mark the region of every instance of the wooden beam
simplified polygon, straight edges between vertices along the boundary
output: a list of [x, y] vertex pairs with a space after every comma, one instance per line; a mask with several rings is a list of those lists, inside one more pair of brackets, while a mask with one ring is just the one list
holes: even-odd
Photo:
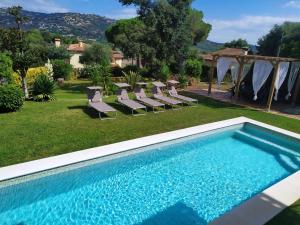
[[293, 95], [292, 103], [293, 107], [296, 103], [297, 98], [300, 93], [300, 73], [299, 71], [296, 85], [295, 91]]
[[212, 87], [213, 78], [215, 69], [216, 61], [218, 57], [217, 56], [213, 56], [213, 59], [211, 65], [209, 79], [208, 95], [212, 94], [211, 93]]
[[240, 88], [241, 81], [244, 68], [245, 60], [245, 59], [243, 56], [239, 62], [239, 69], [238, 74], [237, 81], [235, 89], [235, 98], [238, 99], [239, 92]]
[[267, 111], [270, 111], [273, 98], [274, 94], [275, 87], [275, 83], [278, 75], [279, 70], [279, 66], [280, 62], [278, 61], [276, 61], [274, 67], [275, 68], [272, 81], [270, 90], [268, 98], [267, 107]]

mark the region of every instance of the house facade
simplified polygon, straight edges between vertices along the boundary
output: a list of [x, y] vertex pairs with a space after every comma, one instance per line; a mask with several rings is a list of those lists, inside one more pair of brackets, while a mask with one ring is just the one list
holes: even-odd
[[[80, 57], [81, 57], [83, 53], [89, 45], [84, 43], [83, 41], [79, 40], [77, 44], [70, 44], [67, 48], [71, 56], [70, 59], [70, 63], [73, 67], [75, 69], [80, 69], [84, 68], [84, 64], [80, 63]], [[111, 66], [114, 67], [118, 67], [122, 68], [128, 64], [126, 60], [124, 62], [124, 56], [122, 52], [118, 51], [112, 51], [111, 58]], [[57, 47], [61, 47], [61, 41], [58, 37], [54, 40], [56, 48]]]

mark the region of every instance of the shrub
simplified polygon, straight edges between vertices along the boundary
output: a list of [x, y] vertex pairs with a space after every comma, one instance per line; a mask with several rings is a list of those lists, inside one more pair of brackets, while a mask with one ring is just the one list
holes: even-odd
[[180, 87], [182, 88], [185, 88], [188, 84], [188, 79], [186, 75], [181, 75], [183, 74], [179, 75], [178, 80], [178, 82], [180, 83]]
[[105, 65], [109, 65], [110, 63], [111, 53], [111, 49], [109, 45], [105, 44], [98, 43], [94, 43], [89, 47], [87, 47], [83, 54], [80, 58], [80, 63], [85, 64], [91, 65], [96, 63], [98, 64]]
[[72, 66], [68, 63], [67, 63], [63, 60], [54, 60], [52, 61], [53, 69], [53, 73], [54, 79], [63, 78], [66, 80], [69, 80], [71, 76], [72, 68]]
[[123, 76], [123, 69], [119, 67], [113, 67], [112, 70], [112, 76], [115, 77], [119, 77]]
[[185, 71], [186, 75], [191, 76], [196, 78], [200, 78], [200, 76], [202, 73], [202, 62], [200, 60], [194, 59], [190, 59], [186, 61], [185, 67]]
[[[26, 76], [26, 82], [28, 86], [28, 87], [32, 87], [37, 77], [41, 74], [48, 74], [48, 72], [49, 72], [47, 67], [34, 67], [36, 68], [32, 68], [28, 69]], [[21, 80], [19, 74], [15, 73], [13, 73], [13, 76], [14, 84], [21, 86]], [[49, 75], [50, 77], [50, 74]]]
[[18, 87], [14, 85], [3, 85], [1, 86], [0, 87], [0, 112], [11, 112], [19, 110], [22, 106], [24, 102], [24, 99], [22, 90]]
[[150, 68], [144, 67], [141, 69], [140, 70], [139, 75], [140, 73], [141, 77], [146, 78], [152, 77], [150, 76], [152, 75], [150, 70], [148, 69]]
[[45, 74], [40, 74], [35, 81], [33, 87], [33, 91], [34, 99], [39, 101], [40, 100], [44, 100], [46, 101], [54, 99], [53, 96], [54, 91], [55, 87], [55, 83]]
[[158, 74], [158, 79], [160, 79], [160, 80], [165, 82], [166, 81], [167, 81], [170, 76], [170, 71], [169, 67], [165, 64], [163, 64], [160, 69], [159, 73]]
[[10, 57], [4, 53], [0, 53], [0, 84], [5, 83], [7, 84], [12, 82], [12, 76], [13, 72], [12, 65], [12, 61]]
[[123, 72], [128, 73], [131, 71], [134, 72], [139, 72], [140, 68], [136, 65], [128, 65], [123, 68]]
[[141, 80], [141, 76], [136, 72], [131, 71], [128, 73], [124, 73], [123, 71], [125, 78], [126, 82], [131, 86], [132, 90], [134, 90], [136, 86], [136, 83], [140, 81]]
[[200, 76], [200, 80], [206, 82], [210, 81], [209, 80], [210, 72], [210, 66], [204, 65], [203, 64], [202, 72]]
[[88, 72], [94, 86], [95, 85], [100, 85], [102, 86], [105, 93], [108, 94], [111, 86], [112, 81], [111, 66], [101, 65], [93, 65], [88, 67], [87, 68]]

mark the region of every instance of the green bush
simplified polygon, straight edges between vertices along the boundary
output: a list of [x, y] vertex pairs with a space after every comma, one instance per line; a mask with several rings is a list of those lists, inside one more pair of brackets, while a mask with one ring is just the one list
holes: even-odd
[[36, 79], [33, 86], [33, 91], [34, 99], [38, 101], [46, 101], [54, 99], [53, 96], [54, 91], [55, 87], [55, 83], [46, 75], [44, 74], [40, 74]]
[[200, 76], [200, 80], [204, 82], [208, 82], [209, 81], [210, 71], [210, 66], [204, 65], [203, 66], [202, 72]]
[[108, 94], [112, 85], [112, 79], [111, 66], [110, 66], [95, 64], [96, 65], [88, 66], [87, 68], [89, 76], [92, 81], [93, 85], [100, 85], [102, 86], [105, 93]]
[[63, 78], [66, 80], [69, 80], [71, 76], [72, 68], [72, 66], [68, 63], [67, 63], [63, 60], [53, 60], [51, 62], [53, 66], [53, 75], [54, 79]]
[[179, 75], [178, 80], [179, 84], [180, 82], [180, 87], [183, 88], [185, 88], [188, 84], [188, 77], [185, 75], [181, 75], [183, 74]]
[[0, 53], [0, 84], [3, 83], [11, 83], [13, 79], [13, 75], [12, 62], [11, 58], [6, 54], [4, 53]]
[[112, 51], [110, 46], [107, 44], [98, 43], [94, 43], [89, 47], [87, 47], [80, 58], [80, 63], [90, 65], [95, 64], [108, 65], [110, 64], [111, 52]]
[[140, 68], [136, 65], [128, 65], [123, 68], [123, 72], [128, 73], [131, 71], [134, 72], [139, 72]]
[[136, 83], [140, 81], [141, 80], [141, 76], [136, 72], [130, 71], [129, 73], [125, 73], [123, 72], [127, 83], [131, 86], [132, 90], [134, 90], [136, 86]]
[[166, 81], [167, 81], [170, 76], [171, 72], [170, 74], [170, 70], [168, 66], [169, 65], [163, 64], [160, 69], [160, 70], [158, 74], [158, 79], [165, 82]]
[[201, 79], [200, 78], [200, 77], [202, 73], [202, 61], [195, 59], [190, 59], [186, 61], [185, 66], [185, 71], [186, 75], [193, 77]]
[[119, 67], [113, 67], [112, 70], [112, 76], [115, 77], [119, 77], [123, 76], [123, 69]]
[[0, 88], [0, 111], [1, 113], [6, 112], [11, 112], [19, 110], [22, 106], [24, 102], [24, 98], [22, 90], [18, 87], [13, 85], [1, 85]]

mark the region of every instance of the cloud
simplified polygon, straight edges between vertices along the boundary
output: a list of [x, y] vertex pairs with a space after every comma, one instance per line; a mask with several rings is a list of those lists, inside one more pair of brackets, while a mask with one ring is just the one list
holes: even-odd
[[104, 15], [109, 18], [116, 19], [127, 19], [132, 18], [137, 16], [137, 13], [135, 8], [122, 8], [124, 9], [114, 11], [109, 14]]
[[300, 9], [300, 1], [290, 1], [288, 2], [283, 6], [288, 7]]
[[233, 20], [222, 20], [214, 19], [209, 21], [212, 25], [212, 31], [208, 39], [220, 42], [225, 42], [230, 41], [234, 39], [241, 38], [246, 39], [250, 43], [255, 44], [259, 38], [268, 33], [271, 28], [276, 24], [281, 24], [285, 22], [285, 21], [298, 22], [300, 21], [300, 16], [291, 16], [287, 17], [273, 16], [256, 16], [249, 15]]
[[27, 1], [21, 0], [1, 0], [0, 3], [0, 7], [8, 7], [18, 5], [22, 6], [25, 10], [40, 12], [50, 13], [55, 12], [65, 12], [69, 11], [65, 8], [59, 5], [52, 0], [25, 0]]

